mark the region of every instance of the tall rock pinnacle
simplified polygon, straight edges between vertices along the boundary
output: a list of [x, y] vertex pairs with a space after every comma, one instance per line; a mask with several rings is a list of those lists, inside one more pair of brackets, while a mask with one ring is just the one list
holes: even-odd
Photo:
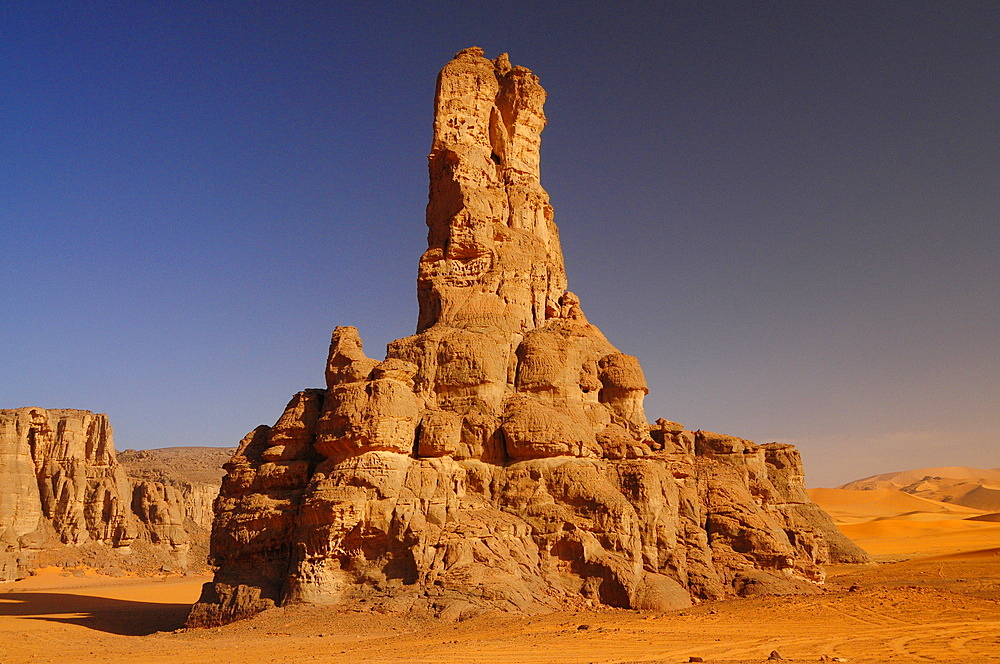
[[689, 605], [693, 600], [763, 592], [815, 592], [825, 561], [866, 559], [805, 494], [800, 457], [793, 447], [686, 429], [663, 419], [649, 425], [642, 407], [647, 387], [638, 359], [618, 351], [584, 315], [578, 298], [566, 289], [566, 277], [551, 207], [539, 179], [539, 150], [545, 94], [532, 72], [472, 48], [460, 52], [439, 74], [429, 171], [428, 245], [418, 271], [419, 316], [416, 334], [389, 343], [385, 361], [366, 357], [356, 328], [338, 327], [333, 331], [324, 388], [296, 393], [274, 427], [259, 426], [246, 436], [230, 462], [217, 502], [211, 554], [219, 570], [188, 618], [191, 625], [218, 624], [287, 602], [315, 602], [458, 617], [489, 609], [537, 611], [584, 599], [612, 606], [663, 609]]
[[472, 48], [460, 52], [440, 73], [435, 103], [434, 136], [429, 160], [430, 193], [427, 211], [428, 249], [421, 258], [418, 281], [419, 315], [418, 332], [439, 323], [462, 328], [487, 328], [522, 334], [556, 315], [567, 284], [558, 235], [547, 193], [539, 184], [540, 134], [546, 123], [543, 108], [545, 94], [536, 76], [524, 67], [511, 67], [505, 53], [492, 62], [483, 57], [482, 49]]

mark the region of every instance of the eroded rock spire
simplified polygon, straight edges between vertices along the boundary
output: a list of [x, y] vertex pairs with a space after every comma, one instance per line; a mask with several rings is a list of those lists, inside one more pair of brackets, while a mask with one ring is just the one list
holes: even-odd
[[461, 51], [439, 74], [435, 103], [434, 134], [429, 161], [430, 191], [427, 209], [428, 249], [421, 258], [418, 278], [419, 332], [439, 323], [459, 328], [488, 328], [521, 334], [556, 316], [567, 284], [558, 235], [548, 197], [540, 182], [540, 135], [546, 122], [543, 110], [546, 95], [536, 76], [524, 67], [512, 67], [505, 53], [491, 62], [478, 47]]
[[568, 292], [556, 226], [537, 168], [545, 93], [530, 70], [511, 66], [505, 54], [491, 62], [476, 48], [461, 51], [439, 74], [427, 214], [428, 248], [420, 260], [418, 279], [420, 311], [416, 334], [390, 343], [385, 361], [367, 357], [356, 329], [340, 326], [333, 332], [324, 388], [297, 393], [274, 427], [261, 426], [248, 434], [230, 463], [216, 506], [211, 552], [218, 571], [190, 615], [192, 625], [217, 624], [286, 602], [319, 602], [458, 617], [489, 609], [536, 611], [584, 599], [613, 606], [664, 609], [689, 605], [692, 600], [761, 592], [815, 591], [825, 561], [865, 559], [805, 493], [798, 453], [788, 445], [760, 445], [738, 438], [688, 429], [663, 419], [650, 426], [643, 410], [647, 385], [637, 358], [618, 351], [584, 315], [578, 297]]

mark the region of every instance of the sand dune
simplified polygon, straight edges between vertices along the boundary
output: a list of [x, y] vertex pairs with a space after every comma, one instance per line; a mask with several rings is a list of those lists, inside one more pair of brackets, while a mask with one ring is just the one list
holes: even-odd
[[936, 501], [887, 488], [865, 490], [827, 489], [809, 489], [809, 496], [832, 516], [838, 524], [849, 523], [856, 523], [885, 518], [915, 520], [965, 519], [983, 512], [973, 508]]
[[895, 490], [936, 501], [988, 511], [1000, 511], [1000, 469], [983, 469], [960, 466], [936, 467], [880, 474], [847, 483], [838, 488], [848, 490], [871, 490], [886, 489]]
[[995, 513], [990, 513], [969, 517], [969, 520], [978, 521], [996, 522], [1000, 522], [1000, 512], [993, 512]]
[[933, 477], [957, 480], [977, 481], [982, 480], [1000, 484], [1000, 469], [984, 469], [962, 466], [947, 466], [945, 467], [932, 467], [878, 474], [844, 484], [837, 488], [853, 489], [886, 488], [890, 486], [901, 487], [906, 486], [927, 477]]
[[895, 519], [881, 519], [863, 523], [839, 525], [843, 532], [878, 560], [909, 558], [932, 555], [942, 555], [990, 548], [1000, 545], [1000, 524], [965, 520], [919, 521]]
[[989, 512], [961, 505], [933, 500], [890, 488], [875, 488], [864, 490], [840, 489], [810, 489], [810, 497], [832, 515], [842, 532], [865, 549], [878, 560], [954, 554], [959, 552], [989, 549], [1000, 545], [1000, 528]]
[[1000, 511], [1000, 487], [996, 487], [988, 485], [980, 485], [973, 488], [959, 497], [955, 502], [970, 507], [982, 510], [995, 512]]

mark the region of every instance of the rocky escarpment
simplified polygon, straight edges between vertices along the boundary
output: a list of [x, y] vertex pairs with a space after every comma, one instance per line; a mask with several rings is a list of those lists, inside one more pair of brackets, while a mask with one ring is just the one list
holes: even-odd
[[197, 528], [209, 533], [214, 515], [213, 504], [219, 490], [224, 465], [235, 452], [235, 448], [197, 447], [173, 447], [142, 450], [125, 450], [118, 454], [118, 460], [125, 468], [133, 487], [132, 510], [146, 523], [155, 523], [155, 518], [141, 518], [157, 502], [156, 493], [165, 494], [176, 493], [180, 498], [168, 501], [188, 531]]
[[220, 487], [224, 464], [232, 455], [234, 448], [197, 447], [175, 447], [144, 450], [125, 450], [118, 454], [118, 460], [125, 469], [132, 487], [131, 510], [145, 528], [145, 538], [152, 543], [164, 545], [174, 552], [185, 551], [186, 557], [176, 556], [185, 566], [199, 568], [206, 564], [208, 553], [208, 546], [214, 512], [213, 506]]
[[701, 599], [760, 593], [808, 592], [824, 579], [823, 564], [832, 560], [865, 560], [865, 554], [847, 541], [805, 493], [801, 461], [795, 448], [698, 431], [661, 419], [649, 425], [642, 406], [648, 388], [638, 360], [616, 349], [584, 315], [579, 298], [567, 290], [559, 239], [549, 200], [539, 181], [539, 150], [545, 93], [533, 73], [501, 56], [492, 62], [478, 49], [466, 49], [445, 67], [438, 78], [427, 212], [428, 247], [419, 262], [417, 334], [389, 343], [385, 360], [366, 357], [356, 329], [339, 326], [333, 333], [326, 369], [326, 388], [298, 392], [273, 427], [261, 426], [248, 434], [229, 463], [217, 503], [210, 550], [219, 571], [191, 612], [190, 624], [214, 624], [250, 615], [276, 603], [309, 602], [375, 607], [456, 617], [486, 609], [536, 611], [585, 600], [613, 606], [658, 609], [684, 606]]
[[106, 415], [81, 410], [22, 408], [0, 411], [0, 581], [14, 579], [27, 573], [36, 563], [58, 561], [68, 564], [98, 559], [106, 551], [128, 554], [115, 559], [102, 557], [108, 567], [187, 567], [192, 546], [202, 558], [212, 515], [211, 504], [220, 482], [187, 481], [177, 473], [150, 472], [143, 461], [159, 451], [125, 453], [127, 463], [122, 463], [115, 452], [111, 426]]

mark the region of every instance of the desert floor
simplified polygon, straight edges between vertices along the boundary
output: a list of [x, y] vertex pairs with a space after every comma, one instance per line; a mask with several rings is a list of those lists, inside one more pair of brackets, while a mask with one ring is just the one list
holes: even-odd
[[867, 498], [849, 494], [813, 495], [836, 516], [844, 531], [871, 551], [880, 562], [872, 566], [831, 567], [825, 590], [818, 595], [758, 598], [701, 604], [686, 610], [657, 614], [620, 610], [569, 612], [533, 617], [485, 616], [458, 623], [302, 607], [279, 608], [250, 620], [217, 629], [181, 630], [185, 615], [207, 577], [180, 577], [160, 579], [113, 579], [52, 568], [22, 581], [0, 585], [0, 664], [27, 662], [151, 662], [176, 663], [421, 662], [491, 663], [686, 662], [693, 656], [708, 662], [763, 662], [774, 649], [786, 660], [807, 661], [840, 658], [855, 662], [1000, 662], [1000, 522], [969, 519], [970, 514], [942, 504], [895, 504], [899, 496], [869, 492]]

